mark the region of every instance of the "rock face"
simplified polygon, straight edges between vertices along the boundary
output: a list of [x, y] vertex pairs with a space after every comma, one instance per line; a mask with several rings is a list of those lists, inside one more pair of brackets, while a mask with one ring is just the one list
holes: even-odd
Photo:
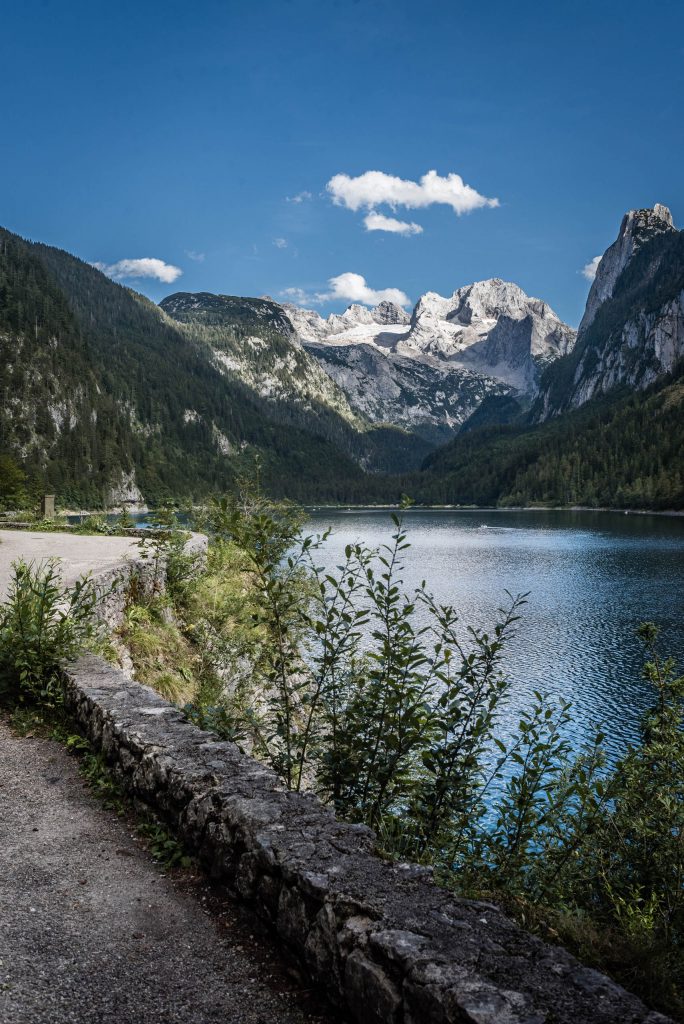
[[652, 209], [641, 209], [628, 211], [623, 218], [617, 239], [606, 251], [601, 259], [588, 296], [586, 308], [579, 329], [580, 333], [586, 330], [593, 321], [600, 306], [613, 296], [617, 280], [636, 252], [644, 243], [659, 234], [675, 231], [671, 211], [661, 204], [656, 204]]
[[142, 508], [146, 507], [144, 497], [137, 484], [135, 478], [135, 473], [132, 469], [129, 473], [122, 471], [121, 476], [119, 481], [111, 487], [107, 497], [107, 507], [118, 506], [125, 506], [129, 507]]
[[509, 393], [535, 396], [542, 368], [572, 349], [576, 333], [561, 321], [544, 301], [528, 297], [517, 285], [494, 279], [463, 287], [447, 298], [430, 291], [421, 297], [410, 316], [397, 305], [384, 301], [372, 310], [353, 304], [341, 315], [332, 314], [325, 320], [317, 313], [289, 305], [284, 307], [303, 343], [347, 396], [350, 406], [373, 421], [401, 425], [437, 442], [449, 439], [487, 396]]
[[536, 391], [541, 368], [571, 350], [575, 339], [575, 331], [562, 322], [545, 302], [528, 296], [517, 285], [492, 278], [460, 289], [447, 299], [431, 292], [423, 296], [415, 308], [408, 336], [397, 345], [400, 352], [415, 353], [415, 357], [432, 356], [495, 378], [522, 393], [530, 394]]
[[533, 414], [535, 420], [544, 420], [621, 387], [642, 390], [664, 374], [669, 373], [684, 356], [684, 234], [674, 227], [670, 211], [659, 203], [652, 209], [632, 210], [624, 216], [617, 239], [602, 257], [588, 297], [586, 310], [579, 328], [576, 345], [571, 354], [554, 365], [545, 376]]
[[352, 407], [373, 423], [390, 423], [401, 426], [434, 445], [446, 443], [487, 396], [507, 393], [509, 388], [501, 382], [472, 371], [426, 362], [396, 353], [385, 353], [374, 345], [364, 343], [331, 345], [322, 342], [306, 344], [308, 351], [348, 398]]
[[381, 324], [408, 324], [410, 320], [409, 316], [401, 307], [394, 303], [387, 301], [383, 301], [373, 309], [371, 314], [376, 323]]

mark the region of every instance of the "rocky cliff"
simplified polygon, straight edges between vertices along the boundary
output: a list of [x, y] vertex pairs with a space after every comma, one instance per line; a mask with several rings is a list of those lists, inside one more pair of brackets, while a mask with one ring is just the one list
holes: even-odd
[[436, 365], [396, 353], [387, 353], [372, 344], [360, 343], [331, 345], [311, 342], [305, 347], [348, 398], [351, 405], [371, 423], [388, 423], [399, 425], [433, 445], [447, 442], [488, 395], [508, 393], [509, 388], [501, 382], [469, 370]]
[[660, 234], [669, 233], [675, 230], [670, 209], [656, 203], [653, 209], [641, 209], [628, 211], [624, 217], [616, 240], [604, 253], [598, 265], [595, 277], [590, 290], [585, 311], [579, 329], [583, 333], [593, 321], [600, 306], [612, 297], [619, 277], [640, 247], [646, 242]]
[[545, 375], [533, 414], [536, 420], [543, 420], [584, 404], [591, 399], [624, 388], [643, 390], [660, 377], [673, 371], [684, 355], [684, 234], [674, 227], [670, 210], [657, 203], [654, 208], [629, 211], [623, 219], [617, 238], [601, 259], [590, 292], [574, 350], [564, 359], [559, 360]]

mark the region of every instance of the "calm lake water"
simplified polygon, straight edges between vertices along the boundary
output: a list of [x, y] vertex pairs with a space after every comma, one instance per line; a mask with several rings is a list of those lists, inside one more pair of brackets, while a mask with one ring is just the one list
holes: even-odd
[[[516, 635], [508, 650], [504, 667], [513, 684], [510, 702], [501, 723], [500, 735], [505, 739], [517, 722], [520, 710], [530, 705], [534, 689], [573, 703], [573, 722], [568, 735], [576, 747], [591, 736], [594, 724], [604, 723], [608, 751], [616, 757], [636, 735], [640, 716], [652, 699], [651, 690], [640, 675], [645, 653], [634, 632], [641, 621], [654, 621], [662, 627], [662, 652], [675, 656], [684, 672], [684, 517], [579, 511], [411, 510], [404, 515], [412, 548], [405, 552], [404, 586], [411, 591], [424, 580], [439, 602], [455, 605], [464, 624], [490, 629], [497, 620], [497, 610], [507, 603], [506, 592], [529, 594]], [[312, 533], [333, 532], [315, 560], [331, 572], [343, 559], [346, 544], [361, 541], [371, 548], [389, 542], [392, 528], [389, 512], [381, 509], [312, 510], [308, 531]]]
[[[535, 688], [571, 702], [575, 711], [571, 737], [577, 745], [591, 734], [592, 723], [604, 722], [610, 751], [617, 755], [635, 735], [639, 717], [651, 698], [649, 688], [641, 678], [643, 650], [634, 632], [640, 622], [651, 619], [662, 627], [662, 648], [684, 662], [684, 518], [594, 512], [522, 511], [447, 511], [413, 510], [405, 515], [411, 547], [405, 554], [404, 584], [412, 589], [424, 579], [438, 600], [455, 605], [465, 623], [486, 628], [496, 623], [497, 609], [507, 602], [505, 592], [530, 594], [505, 663], [513, 685], [512, 699], [502, 726], [506, 733], [522, 708], [530, 703]], [[334, 530], [317, 561], [331, 569], [343, 559], [344, 545], [359, 540], [374, 548], [390, 539], [391, 523], [387, 511], [365, 510], [334, 511], [322, 510], [312, 512], [310, 531]]]

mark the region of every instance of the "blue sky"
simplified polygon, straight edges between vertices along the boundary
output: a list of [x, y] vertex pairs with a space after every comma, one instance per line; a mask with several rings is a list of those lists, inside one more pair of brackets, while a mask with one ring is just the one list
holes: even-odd
[[[358, 291], [358, 279], [328, 283], [344, 274], [360, 275], [369, 290], [398, 289], [413, 301], [427, 289], [446, 294], [474, 280], [496, 276], [515, 281], [575, 325], [581, 315], [589, 283], [580, 270], [613, 240], [625, 209], [661, 202], [671, 207], [677, 224], [684, 222], [683, 126], [684, 8], [679, 2], [649, 2], [473, 3], [391, 0], [293, 0], [238, 2], [26, 0], [3, 4], [0, 57], [3, 102], [0, 153], [0, 224], [126, 273], [142, 269], [119, 261], [152, 258], [184, 271], [175, 281], [128, 277], [126, 282], [156, 299], [177, 290], [280, 296], [289, 288], [319, 298], [321, 311], [344, 308], [344, 293]], [[429, 201], [449, 184], [420, 189], [419, 181], [432, 169], [441, 178], [456, 174], [480, 196], [500, 202], [457, 215], [451, 205]], [[401, 234], [364, 227], [369, 212], [420, 227], [421, 233]], [[355, 180], [372, 170], [388, 178], [343, 184], [336, 205], [326, 185], [338, 174]], [[392, 207], [382, 198], [408, 194], [426, 205]], [[350, 194], [367, 204], [349, 209]]]

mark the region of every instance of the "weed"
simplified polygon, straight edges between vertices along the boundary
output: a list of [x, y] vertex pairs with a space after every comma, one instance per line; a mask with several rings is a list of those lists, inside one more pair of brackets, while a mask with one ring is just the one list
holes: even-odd
[[175, 868], [189, 868], [192, 864], [192, 860], [185, 852], [180, 842], [171, 835], [164, 827], [153, 821], [147, 821], [139, 824], [136, 829], [138, 833], [145, 841], [148, 849], [153, 857], [167, 870]]

